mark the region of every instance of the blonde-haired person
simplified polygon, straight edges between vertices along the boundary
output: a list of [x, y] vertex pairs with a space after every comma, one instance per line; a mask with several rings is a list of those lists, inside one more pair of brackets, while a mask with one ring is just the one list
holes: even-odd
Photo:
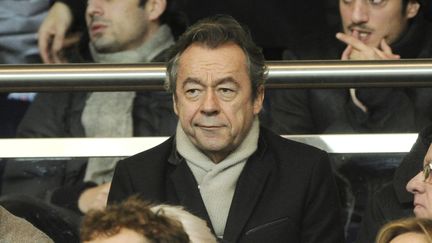
[[392, 221], [383, 226], [379, 232], [376, 239], [376, 243], [432, 243], [432, 219], [422, 218], [416, 218], [406, 218], [398, 220]]
[[208, 226], [206, 221], [194, 215], [187, 211], [181, 206], [175, 206], [163, 204], [161, 205], [152, 206], [151, 210], [156, 213], [161, 213], [170, 218], [176, 219], [181, 222], [185, 231], [188, 235], [191, 243], [217, 243], [216, 239]]

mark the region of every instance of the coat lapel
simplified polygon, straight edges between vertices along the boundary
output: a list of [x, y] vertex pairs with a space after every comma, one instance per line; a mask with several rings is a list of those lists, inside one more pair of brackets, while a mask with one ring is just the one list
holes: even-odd
[[252, 214], [266, 184], [267, 178], [269, 177], [274, 161], [272, 155], [264, 153], [266, 145], [262, 144], [263, 145], [260, 150], [250, 157], [239, 178], [233, 200], [230, 209], [224, 233], [224, 240], [227, 242], [237, 242], [243, 230]]
[[173, 184], [174, 189], [179, 201], [179, 205], [184, 206], [188, 211], [201, 218], [207, 221], [208, 224], [211, 228], [211, 222], [208, 214], [199, 191], [197, 183], [191, 171], [184, 160], [179, 163], [171, 174], [170, 179]]

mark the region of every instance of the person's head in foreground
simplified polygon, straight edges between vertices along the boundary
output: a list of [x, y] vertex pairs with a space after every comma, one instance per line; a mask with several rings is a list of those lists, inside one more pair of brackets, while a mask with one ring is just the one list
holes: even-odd
[[170, 60], [167, 65], [167, 89], [173, 92], [174, 109], [179, 118], [181, 128], [193, 144], [215, 163], [219, 163], [240, 145], [250, 130], [254, 121], [261, 109], [264, 96], [264, 83], [266, 76], [266, 68], [262, 52], [254, 43], [249, 33], [232, 17], [224, 15], [220, 15], [202, 20], [189, 28], [179, 39], [171, 51]]
[[406, 218], [403, 219], [392, 221], [382, 227], [378, 234], [376, 239], [376, 243], [432, 243], [432, 219], [420, 218]]
[[[431, 174], [432, 166], [432, 161], [426, 158], [423, 163], [423, 170], [413, 177], [407, 184], [406, 189], [414, 195], [414, 203], [413, 201], [414, 209], [414, 213], [417, 217], [424, 218], [428, 218], [432, 219], [432, 172]], [[431, 146], [426, 154], [431, 154], [432, 152]]]
[[109, 205], [103, 210], [91, 210], [85, 215], [81, 226], [80, 237], [82, 243], [118, 243], [122, 242], [135, 243], [190, 243], [189, 238], [183, 227], [181, 222], [164, 214], [162, 210], [152, 211], [150, 205], [135, 197], [132, 197], [127, 200], [119, 204]]

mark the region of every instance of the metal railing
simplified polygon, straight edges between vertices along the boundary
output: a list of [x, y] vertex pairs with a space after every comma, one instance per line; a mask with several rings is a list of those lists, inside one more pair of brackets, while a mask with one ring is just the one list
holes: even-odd
[[[370, 87], [423, 87], [432, 86], [432, 59], [418, 59], [406, 60], [382, 61], [292, 61], [267, 62], [269, 70], [267, 88], [327, 88]], [[165, 77], [165, 68], [163, 63], [154, 63], [150, 64], [78, 64], [56, 65], [0, 65], [0, 92], [83, 91], [122, 91], [145, 90], [162, 90]]]

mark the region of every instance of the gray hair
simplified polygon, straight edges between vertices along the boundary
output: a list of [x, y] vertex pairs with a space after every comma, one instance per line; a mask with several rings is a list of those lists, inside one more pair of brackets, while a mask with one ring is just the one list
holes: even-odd
[[151, 210], [155, 213], [161, 213], [167, 217], [173, 219], [180, 221], [185, 231], [188, 235], [191, 243], [217, 243], [215, 236], [212, 233], [210, 229], [207, 225], [207, 222], [185, 210], [182, 206], [175, 206], [163, 204], [157, 205], [152, 207]]
[[246, 56], [248, 72], [252, 87], [252, 98], [255, 99], [259, 90], [264, 84], [267, 77], [267, 68], [265, 64], [265, 60], [261, 50], [253, 41], [249, 31], [232, 17], [227, 15], [217, 15], [199, 21], [187, 29], [185, 33], [181, 35], [176, 44], [172, 47], [168, 56], [169, 60], [167, 64], [167, 79], [165, 83], [165, 88], [169, 91], [175, 93], [179, 60], [182, 53], [190, 46], [195, 43], [201, 44], [211, 49], [214, 49], [228, 43], [235, 43], [242, 49]]

